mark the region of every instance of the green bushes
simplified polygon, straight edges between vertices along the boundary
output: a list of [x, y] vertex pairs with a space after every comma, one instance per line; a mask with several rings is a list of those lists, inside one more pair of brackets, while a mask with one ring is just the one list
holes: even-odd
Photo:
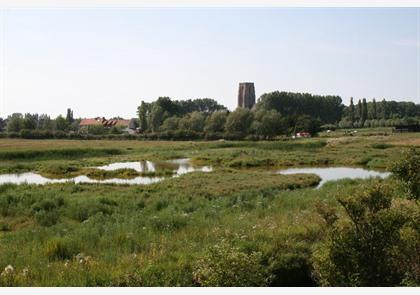
[[393, 166], [392, 171], [398, 178], [402, 180], [407, 187], [409, 191], [411, 198], [418, 200], [420, 199], [420, 152], [413, 147], [407, 152], [406, 152], [402, 159]]
[[73, 242], [67, 239], [59, 238], [61, 239], [53, 239], [47, 242], [44, 249], [45, 255], [50, 261], [59, 260], [69, 260], [73, 258], [74, 256], [80, 252], [80, 248]]
[[83, 222], [87, 220], [92, 216], [99, 214], [110, 215], [116, 210], [116, 206], [114, 202], [110, 201], [106, 201], [105, 202], [103, 198], [98, 201], [88, 201], [78, 202], [71, 204], [67, 210], [67, 214], [72, 218], [80, 222]]
[[316, 286], [316, 282], [312, 277], [312, 271], [311, 255], [312, 251], [311, 246], [312, 243], [301, 239], [297, 236], [291, 236], [289, 237], [284, 237], [284, 240], [277, 239], [273, 246], [267, 254], [265, 254], [268, 262], [268, 270], [272, 277], [270, 282], [270, 286], [286, 286], [290, 287], [295, 286]]
[[385, 143], [374, 143], [370, 145], [372, 146], [371, 147], [375, 148], [376, 149], [386, 149], [394, 147], [393, 145]]
[[222, 242], [208, 249], [202, 258], [197, 261], [193, 271], [194, 281], [201, 286], [215, 286], [224, 287], [239, 286], [243, 287], [250, 286], [264, 286], [268, 284], [270, 279], [268, 275], [265, 267], [261, 264], [262, 260], [262, 254], [258, 252], [246, 253], [241, 251], [237, 248], [225, 242]]
[[[414, 256], [418, 255], [418, 251], [420, 234], [418, 224], [413, 227], [411, 220], [418, 220], [417, 213], [411, 211], [419, 212], [418, 204], [413, 204], [409, 207], [397, 205], [393, 199], [392, 192], [388, 186], [379, 183], [371, 187], [362, 188], [360, 192], [352, 197], [342, 197], [338, 200], [346, 214], [346, 218], [336, 219], [327, 219], [328, 228], [327, 237], [314, 253], [313, 259], [315, 276], [321, 285], [328, 286], [391, 286], [402, 285], [406, 279], [420, 283], [418, 273], [419, 264]], [[411, 233], [410, 238], [405, 237], [402, 233], [407, 231]], [[412, 248], [417, 254], [411, 253], [406, 248]]]
[[36, 203], [32, 206], [33, 215], [38, 223], [43, 226], [50, 226], [54, 225], [59, 221], [60, 215], [59, 208], [64, 205], [64, 199], [60, 197], [59, 198], [43, 200]]

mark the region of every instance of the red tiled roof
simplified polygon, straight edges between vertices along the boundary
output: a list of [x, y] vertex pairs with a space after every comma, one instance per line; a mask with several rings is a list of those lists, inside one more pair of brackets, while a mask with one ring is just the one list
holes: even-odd
[[93, 119], [82, 119], [79, 125], [82, 126], [100, 125], [102, 125], [102, 121], [101, 120]]
[[107, 120], [104, 118], [92, 118], [90, 119], [82, 119], [79, 125], [82, 126], [102, 125], [105, 127], [112, 127], [114, 126], [127, 127], [129, 126], [130, 120], [120, 119], [113, 119]]

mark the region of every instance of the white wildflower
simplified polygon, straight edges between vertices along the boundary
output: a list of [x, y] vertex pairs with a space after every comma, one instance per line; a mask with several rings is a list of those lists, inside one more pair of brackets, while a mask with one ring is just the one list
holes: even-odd
[[6, 266], [4, 270], [1, 274], [1, 276], [4, 276], [12, 274], [14, 271], [14, 267], [11, 265], [7, 265], [9, 266]]

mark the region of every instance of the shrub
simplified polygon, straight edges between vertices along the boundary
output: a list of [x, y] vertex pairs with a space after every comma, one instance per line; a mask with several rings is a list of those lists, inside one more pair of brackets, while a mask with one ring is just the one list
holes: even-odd
[[198, 261], [193, 272], [194, 279], [197, 284], [201, 286], [218, 286], [222, 287], [237, 286], [266, 286], [269, 281], [265, 267], [261, 264], [262, 256], [259, 252], [246, 253], [242, 252], [237, 248], [231, 246], [224, 242], [208, 249], [202, 258], [198, 260]]
[[316, 250], [313, 256], [315, 275], [320, 284], [326, 286], [393, 286], [403, 284], [403, 280], [411, 270], [405, 265], [400, 264], [408, 258], [402, 249], [403, 241], [400, 233], [403, 228], [409, 227], [410, 213], [406, 210], [392, 206], [392, 197], [389, 187], [377, 182], [373, 187], [361, 188], [359, 193], [352, 197], [340, 198], [339, 202], [346, 212], [346, 217], [332, 222], [328, 220], [327, 237], [323, 244]]
[[47, 242], [44, 249], [45, 253], [49, 260], [53, 261], [54, 260], [61, 260], [72, 259], [74, 255], [75, 255], [81, 251], [78, 250], [80, 250], [78, 246], [74, 243], [66, 239], [60, 238], [58, 239], [54, 239]]
[[58, 222], [59, 218], [59, 215], [57, 211], [56, 210], [48, 211], [44, 210], [40, 210], [35, 213], [35, 218], [38, 223], [43, 226], [50, 226], [54, 225]]
[[385, 143], [374, 143], [370, 146], [373, 148], [378, 149], [385, 149], [393, 147], [393, 145]]
[[401, 161], [397, 163], [393, 166], [392, 171], [399, 179], [407, 185], [411, 198], [418, 200], [420, 199], [420, 152], [413, 147], [403, 156]]

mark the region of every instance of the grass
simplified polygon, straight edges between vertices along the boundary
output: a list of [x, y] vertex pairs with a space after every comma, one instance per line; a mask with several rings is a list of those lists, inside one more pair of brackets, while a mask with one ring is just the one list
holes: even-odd
[[[281, 175], [272, 173], [273, 169], [284, 166], [345, 165], [387, 169], [409, 145], [418, 141], [418, 134], [407, 135], [334, 137], [272, 142], [209, 142], [61, 141], [0, 140], [0, 155], [15, 151], [23, 154], [36, 151], [43, 156], [10, 158], [0, 162], [0, 172], [33, 170], [57, 176], [91, 172], [91, 177], [131, 177], [137, 174], [134, 170], [109, 171], [89, 170], [93, 166], [122, 161], [143, 160], [161, 160], [190, 157], [199, 164], [211, 164], [214, 169], [209, 173], [198, 172], [187, 174], [150, 185], [75, 184], [69, 183], [43, 185], [45, 186], [0, 184], [0, 273], [8, 264], [13, 266], [14, 272], [0, 277], [0, 286], [195, 286], [203, 284], [201, 275], [212, 267], [212, 257], [221, 257], [216, 265], [229, 270], [236, 257], [242, 257], [240, 261], [244, 277], [263, 285], [284, 286], [310, 286], [317, 285], [311, 275], [311, 254], [317, 243], [323, 239], [323, 222], [316, 209], [319, 203], [337, 207], [337, 197], [352, 194], [360, 189], [359, 184], [371, 184], [374, 180], [345, 180], [327, 183], [319, 189], [313, 189], [319, 182], [318, 176], [305, 174]], [[49, 155], [49, 151], [78, 150], [97, 150], [86, 154], [75, 152], [73, 157]], [[255, 269], [263, 270], [267, 280], [253, 277]], [[114, 154], [101, 154], [97, 152], [103, 148], [121, 151]], [[251, 264], [258, 264], [257, 269], [246, 263], [248, 257]], [[220, 254], [213, 249], [229, 249]]]
[[26, 150], [24, 151], [12, 151], [0, 152], [0, 160], [42, 160], [55, 159], [68, 158], [72, 159], [76, 158], [95, 157], [102, 156], [117, 155], [123, 153], [117, 149], [92, 149], [86, 148], [84, 149], [49, 149], [41, 151]]

